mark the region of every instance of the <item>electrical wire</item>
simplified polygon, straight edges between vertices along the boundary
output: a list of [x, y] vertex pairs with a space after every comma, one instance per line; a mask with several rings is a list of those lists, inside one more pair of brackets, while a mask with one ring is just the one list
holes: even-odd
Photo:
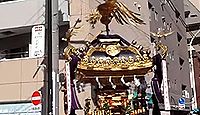
[[97, 0], [94, 1], [99, 2], [97, 3], [101, 4], [101, 2]]
[[[43, 5], [29, 18], [25, 23], [25, 25], [29, 23], [41, 10], [45, 8], [45, 5]], [[38, 17], [36, 18], [38, 19], [34, 19], [36, 20], [32, 22], [34, 23], [40, 19], [41, 17], [45, 17], [45, 11]], [[59, 4], [58, 8], [59, 7], [65, 3], [63, 2], [67, 2], [64, 0]], [[46, 20], [42, 21], [42, 24], [46, 23], [45, 22], [45, 21]]]
[[40, 16], [35, 19], [36, 20], [32, 22], [34, 23], [36, 22], [42, 17], [43, 17], [45, 21], [45, 12], [43, 12]]
[[32, 83], [43, 82], [45, 81], [27, 81], [25, 82], [10, 82], [4, 83], [0, 83], [0, 85], [10, 85], [15, 84], [28, 83]]
[[67, 0], [63, 0], [59, 5], [60, 8], [66, 1]]
[[172, 21], [179, 31], [183, 36], [184, 34], [183, 35], [182, 31], [178, 25], [177, 26], [176, 22], [170, 14], [169, 11], [167, 11], [166, 7], [165, 10]]
[[[150, 34], [149, 34], [141, 29], [134, 25], [133, 26], [133, 27], [143, 33], [148, 39], [148, 41], [151, 37]], [[132, 27], [130, 26], [127, 27], [129, 28], [133, 31], [134, 31]]]
[[[174, 12], [175, 14], [177, 10], [178, 11], [176, 7], [171, 0], [167, 0], [168, 3], [170, 7]], [[181, 16], [181, 14], [178, 18], [181, 22], [182, 24], [186, 29], [187, 31], [187, 24], [186, 23]], [[175, 21], [173, 19], [170, 14], [165, 7], [164, 7], [167, 12], [169, 16], [172, 20], [176, 26], [179, 30], [180, 31], [181, 30], [178, 25], [176, 25]], [[189, 33], [193, 38], [194, 34], [190, 31], [189, 32]], [[159, 1], [162, 3], [162, 1], [160, 0]], [[183, 33], [183, 35], [184, 35], [184, 34]]]
[[90, 5], [86, 2], [84, 1], [86, 0], [80, 0], [82, 4], [83, 3], [87, 5]]
[[[170, 8], [174, 11], [175, 14], [178, 10], [177, 11], [176, 6], [173, 4], [174, 3], [169, 0], [167, 0], [169, 4]], [[186, 29], [187, 31], [187, 24], [186, 23], [181, 16], [181, 14], [178, 18], [181, 22], [182, 24]], [[194, 35], [190, 30], [189, 33], [191, 36], [195, 36]], [[168, 14], [169, 14], [169, 13], [168, 12]]]
[[[42, 7], [41, 7], [28, 19], [25, 23], [25, 25], [29, 23], [41, 10], [46, 6], [42, 5]], [[44, 13], [43, 11], [42, 15]]]
[[[80, 14], [71, 14], [68, 16], [80, 16]], [[82, 15], [89, 15], [91, 13], [82, 13]]]

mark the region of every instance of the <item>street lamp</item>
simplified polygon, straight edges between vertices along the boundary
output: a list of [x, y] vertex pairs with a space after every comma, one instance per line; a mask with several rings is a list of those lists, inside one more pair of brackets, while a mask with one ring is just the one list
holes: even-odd
[[197, 104], [196, 91], [195, 82], [194, 69], [193, 64], [192, 51], [192, 47], [193, 49], [192, 44], [193, 41], [200, 32], [200, 29], [199, 29], [192, 38], [189, 44], [189, 53], [190, 59], [189, 57], [190, 67], [190, 77], [191, 87], [193, 92], [192, 109], [193, 111], [196, 107], [197, 109]]

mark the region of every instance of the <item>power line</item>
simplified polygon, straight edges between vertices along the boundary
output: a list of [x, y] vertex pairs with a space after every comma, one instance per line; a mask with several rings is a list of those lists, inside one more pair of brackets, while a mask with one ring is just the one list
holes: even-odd
[[97, 0], [94, 1], [99, 2], [97, 3], [101, 4], [101, 2]]
[[[187, 31], [187, 24], [183, 19], [180, 14], [179, 19], [183, 25], [186, 29]], [[170, 6], [172, 10], [173, 8], [176, 10], [173, 10], [175, 13], [179, 10], [176, 9], [176, 7], [173, 3], [172, 1], [168, 0], [166, 1], [168, 1], [172, 4]], [[193, 34], [190, 30], [189, 33], [193, 38], [194, 34], [194, 32]]]
[[63, 0], [59, 5], [60, 8], [66, 1], [67, 0]]
[[[175, 14], [179, 13], [176, 7], [171, 0], [167, 0], [168, 3], [170, 7], [174, 12]], [[187, 24], [183, 19], [180, 14], [178, 17], [178, 18], [181, 22], [183, 26], [187, 29]], [[190, 30], [189, 33], [191, 36], [195, 36], [194, 35]], [[167, 10], [166, 7], [165, 10]], [[167, 14], [171, 15], [169, 13]], [[179, 28], [178, 25], [177, 27]], [[170, 16], [170, 17], [171, 17], [172, 16]]]
[[0, 83], [0, 85], [5, 85], [18, 84], [28, 83], [32, 83], [45, 82], [43, 81], [27, 81], [25, 82], [10, 82], [4, 83]]
[[[187, 24], [186, 23], [181, 16], [176, 7], [173, 3], [174, 2], [172, 2], [169, 0], [167, 0], [167, 1], [169, 5], [169, 6], [172, 10], [177, 16], [177, 17], [180, 21], [181, 23], [185, 28], [187, 31]], [[175, 20], [174, 20], [169, 12], [165, 6], [164, 8], [170, 18], [173, 22], [174, 24], [181, 33], [182, 33], [182, 31], [178, 25], [177, 25]], [[187, 32], [192, 36], [194, 36], [194, 35], [191, 31]], [[157, 0], [161, 3], [164, 3], [160, 0]], [[182, 35], [184, 35], [183, 33]]]
[[[148, 40], [150, 40], [151, 37], [150, 34], [149, 34], [141, 29], [134, 25], [133, 26], [134, 28], [138, 30], [145, 35]], [[130, 26], [127, 27], [129, 28], [133, 31], [134, 31], [132, 27]], [[152, 36], [152, 38], [153, 38], [153, 37]]]
[[[45, 5], [43, 5], [29, 18], [25, 23], [25, 25], [31, 21], [36, 15], [38, 15], [39, 12], [44, 8], [45, 8]], [[46, 17], [44, 16], [45, 12], [44, 10], [41, 15], [38, 17], [36, 18], [38, 19], [34, 19], [36, 20], [32, 22], [34, 23], [42, 17]], [[59, 5], [59, 7], [63, 5], [66, 1], [67, 0], [63, 0]], [[44, 21], [41, 23], [44, 23], [45, 19]]]
[[[45, 18], [45, 12], [44, 12], [39, 16], [37, 17], [33, 23], [37, 22], [41, 17]], [[45, 20], [46, 19], [42, 20], [45, 21]]]
[[[25, 23], [25, 25], [31, 21], [44, 7], [44, 5], [41, 6], [43, 7], [41, 7], [28, 19]], [[44, 13], [43, 11], [42, 15]]]

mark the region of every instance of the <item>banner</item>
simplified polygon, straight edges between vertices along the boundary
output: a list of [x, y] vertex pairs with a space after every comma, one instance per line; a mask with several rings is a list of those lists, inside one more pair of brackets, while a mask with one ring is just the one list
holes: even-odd
[[41, 108], [42, 108], [41, 104], [40, 104], [36, 106], [31, 103], [20, 103], [16, 104], [0, 104], [0, 115], [41, 115]]

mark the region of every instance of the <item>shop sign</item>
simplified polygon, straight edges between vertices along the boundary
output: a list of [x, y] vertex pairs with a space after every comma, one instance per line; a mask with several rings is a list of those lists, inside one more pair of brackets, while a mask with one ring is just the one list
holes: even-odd
[[3, 115], [41, 115], [41, 104], [40, 104], [36, 106], [31, 103], [17, 103], [15, 104], [0, 104], [0, 114]]

